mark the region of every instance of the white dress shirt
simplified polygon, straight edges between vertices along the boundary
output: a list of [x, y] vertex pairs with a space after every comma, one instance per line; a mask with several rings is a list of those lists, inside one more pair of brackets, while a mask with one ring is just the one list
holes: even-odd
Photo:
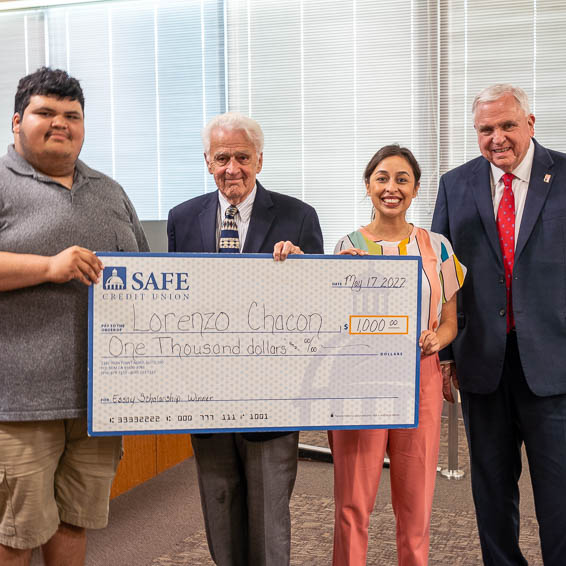
[[[512, 182], [512, 186], [515, 202], [515, 248], [517, 241], [526, 199], [534, 156], [534, 144], [531, 138], [529, 148], [525, 156], [521, 162], [512, 172], [515, 177]], [[504, 192], [504, 183], [502, 179], [505, 172], [491, 163], [491, 188], [495, 218], [497, 219], [498, 208]]]
[[[235, 217], [236, 227], [237, 225], [240, 247], [240, 254], [243, 250], [251, 217], [252, 210], [257, 190], [257, 183], [251, 192], [244, 201], [237, 205], [238, 212]], [[219, 204], [217, 213], [216, 236], [216, 246], [217, 252], [220, 238], [221, 227], [227, 208], [231, 205], [221, 192], [218, 191]]]

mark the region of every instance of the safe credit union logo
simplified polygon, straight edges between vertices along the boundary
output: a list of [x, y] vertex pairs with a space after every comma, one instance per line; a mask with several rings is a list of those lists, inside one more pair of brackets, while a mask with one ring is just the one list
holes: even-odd
[[108, 290], [124, 290], [126, 287], [126, 281], [127, 273], [125, 267], [120, 267], [110, 266], [104, 268], [103, 273], [103, 289]]
[[103, 271], [102, 286], [104, 290], [113, 291], [123, 291], [127, 289], [131, 291], [188, 291], [190, 287], [188, 279], [189, 275], [187, 272], [149, 272], [135, 271], [130, 274], [131, 280], [128, 280], [127, 268], [118, 266], [107, 266]]

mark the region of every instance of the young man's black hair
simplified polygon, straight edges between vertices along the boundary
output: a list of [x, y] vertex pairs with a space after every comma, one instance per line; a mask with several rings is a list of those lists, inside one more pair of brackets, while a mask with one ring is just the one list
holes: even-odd
[[15, 97], [14, 113], [19, 113], [21, 119], [29, 103], [30, 99], [33, 95], [55, 96], [60, 99], [64, 98], [68, 98], [72, 100], [78, 100], [84, 113], [84, 97], [82, 89], [78, 80], [72, 77], [64, 70], [42, 67], [36, 71], [20, 79]]

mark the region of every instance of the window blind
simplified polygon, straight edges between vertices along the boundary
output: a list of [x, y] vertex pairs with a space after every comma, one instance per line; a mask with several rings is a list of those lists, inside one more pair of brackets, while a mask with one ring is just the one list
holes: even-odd
[[206, 0], [166, 0], [155, 2], [134, 0], [117, 2], [95, 2], [16, 11], [0, 12], [0, 44], [3, 72], [1, 77], [0, 100], [3, 118], [0, 139], [4, 146], [13, 141], [10, 126], [13, 109], [13, 99], [19, 78], [43, 65], [65, 69], [81, 81], [85, 95], [85, 141], [81, 157], [88, 165], [111, 176], [123, 185], [133, 201], [141, 220], [165, 219], [170, 208], [182, 201], [215, 187], [204, 167], [200, 131], [210, 117], [225, 111], [223, 23], [222, 2]]
[[437, 187], [437, 81], [435, 7], [425, 2], [319, 0], [274, 2], [259, 0], [227, 0], [227, 32], [228, 96], [229, 108], [251, 114], [265, 130], [264, 168], [260, 178], [266, 187], [304, 199], [318, 210], [325, 238], [325, 249], [331, 252], [338, 238], [370, 220], [371, 207], [362, 178], [366, 163], [382, 145], [396, 142], [411, 148], [422, 166], [423, 176], [419, 204], [410, 210], [411, 220], [420, 225], [429, 223]]
[[199, 130], [210, 117], [226, 110], [239, 110], [257, 119], [265, 131], [264, 169], [259, 177], [266, 187], [301, 198], [313, 205], [319, 212], [328, 252], [342, 235], [369, 221], [371, 208], [361, 176], [367, 162], [378, 148], [394, 141], [411, 148], [423, 171], [420, 193], [409, 211], [409, 220], [426, 228], [430, 225], [440, 174], [480, 154], [471, 117], [471, 102], [479, 90], [493, 82], [510, 82], [523, 87], [530, 96], [537, 140], [555, 149], [566, 150], [566, 125], [561, 105], [566, 95], [566, 75], [562, 69], [566, 54], [566, 6], [560, 0], [519, 0], [501, 5], [482, 0], [165, 0], [158, 2], [124, 0], [16, 10], [17, 2], [0, 3], [0, 58], [3, 70], [0, 80], [0, 145], [10, 143], [14, 91], [19, 77], [45, 63], [66, 68], [81, 80], [86, 94], [86, 140], [82, 156], [89, 164], [115, 177], [127, 189], [143, 219], [164, 219], [170, 206], [215, 188], [203, 161]]

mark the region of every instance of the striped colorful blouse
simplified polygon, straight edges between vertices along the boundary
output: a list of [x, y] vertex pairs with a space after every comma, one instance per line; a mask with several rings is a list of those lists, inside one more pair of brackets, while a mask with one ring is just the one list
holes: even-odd
[[372, 255], [398, 255], [421, 256], [423, 269], [422, 286], [421, 319], [421, 331], [425, 329], [437, 330], [443, 303], [449, 300], [462, 286], [466, 273], [466, 269], [458, 260], [453, 251], [450, 243], [443, 235], [432, 232], [422, 228], [414, 227], [408, 238], [398, 242], [374, 241], [370, 233], [363, 228], [349, 234], [340, 239], [335, 248], [334, 253], [353, 247], [368, 251]]

